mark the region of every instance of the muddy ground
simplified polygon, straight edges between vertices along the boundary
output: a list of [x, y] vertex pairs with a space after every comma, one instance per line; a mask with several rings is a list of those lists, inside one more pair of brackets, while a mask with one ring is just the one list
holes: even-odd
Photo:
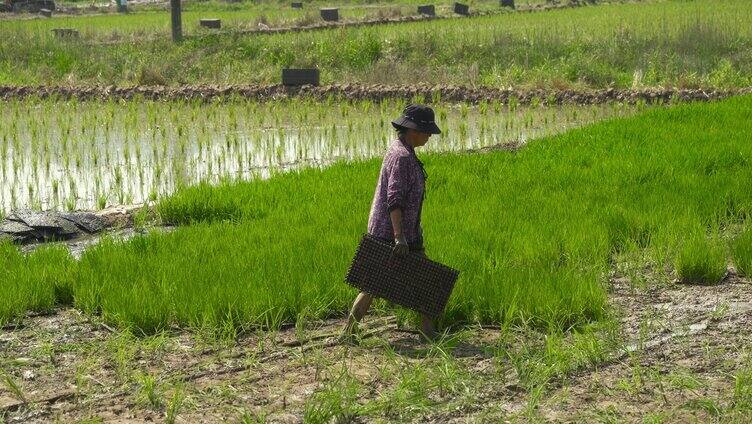
[[428, 102], [441, 101], [478, 103], [482, 101], [496, 101], [507, 104], [511, 101], [524, 105], [536, 104], [600, 104], [613, 102], [659, 104], [694, 101], [708, 101], [752, 93], [752, 87], [726, 90], [712, 89], [675, 89], [649, 88], [636, 90], [628, 89], [608, 89], [586, 90], [478, 88], [420, 83], [412, 85], [354, 84], [339, 84], [320, 86], [287, 87], [280, 85], [234, 85], [228, 86], [208, 85], [158, 86], [140, 86], [126, 87], [104, 86], [81, 87], [63, 86], [0, 86], [0, 100], [8, 100], [28, 98], [40, 98], [92, 100], [144, 99], [151, 100], [189, 100], [210, 101], [242, 98], [263, 101], [269, 101], [291, 98], [305, 98], [317, 100], [335, 99], [348, 101], [361, 100], [381, 101], [388, 99], [408, 99], [421, 97]]
[[559, 338], [528, 328], [458, 328], [436, 343], [423, 343], [418, 335], [383, 308], [364, 322], [360, 343], [341, 343], [336, 336], [343, 323], [341, 319], [305, 322], [273, 332], [249, 331], [234, 340], [178, 329], [157, 336], [141, 337], [117, 330], [73, 309], [62, 309], [48, 315], [31, 316], [0, 331], [0, 362], [4, 375], [0, 384], [0, 415], [7, 423], [30, 422], [224, 422], [506, 422], [552, 421], [557, 422], [744, 422], [752, 411], [752, 285], [732, 272], [722, 283], [714, 286], [688, 286], [669, 281], [635, 282], [615, 271], [609, 281], [613, 317], [589, 332], [567, 332]]

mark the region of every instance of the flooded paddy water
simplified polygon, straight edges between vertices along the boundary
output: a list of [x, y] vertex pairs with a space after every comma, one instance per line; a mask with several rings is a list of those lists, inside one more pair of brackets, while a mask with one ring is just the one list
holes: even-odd
[[[264, 102], [240, 100], [210, 102], [121, 100], [97, 101], [28, 99], [4, 101], [0, 129], [0, 212], [26, 208], [44, 210], [100, 209], [108, 206], [153, 201], [183, 185], [232, 179], [265, 178], [276, 172], [306, 167], [320, 167], [342, 160], [360, 160], [381, 156], [394, 133], [390, 123], [404, 107], [404, 102], [285, 100]], [[518, 105], [513, 101], [508, 104], [495, 103], [467, 104], [441, 104], [435, 107], [443, 134], [432, 139], [422, 152], [457, 152], [503, 145], [521, 145], [530, 140], [609, 118], [631, 115], [646, 106], [615, 103], [592, 105]]]

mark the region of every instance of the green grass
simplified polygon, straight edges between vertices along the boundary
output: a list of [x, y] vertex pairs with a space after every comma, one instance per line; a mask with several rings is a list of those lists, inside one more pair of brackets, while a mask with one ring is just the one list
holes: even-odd
[[[52, 28], [74, 28], [79, 30], [85, 38], [101, 40], [114, 40], [150, 37], [165, 39], [170, 38], [170, 9], [164, 8], [160, 10], [145, 10], [123, 15], [119, 14], [79, 15], [67, 16], [61, 15], [48, 19], [18, 20], [3, 23], [29, 36], [47, 36]], [[225, 30], [234, 30], [257, 29], [260, 22], [270, 26], [289, 26], [305, 23], [309, 24], [322, 22], [319, 16], [319, 10], [314, 6], [299, 10], [277, 4], [261, 4], [242, 8], [218, 7], [209, 8], [190, 5], [183, 10], [182, 19], [184, 34], [188, 35], [207, 34], [211, 32], [199, 26], [199, 18], [221, 18]], [[341, 19], [354, 20], [377, 17], [379, 9], [342, 9]], [[407, 14], [416, 7], [404, 6], [396, 5], [385, 5], [384, 11], [391, 7]]]
[[[303, 9], [292, 9], [289, 1], [261, 1], [227, 2], [215, 1], [185, 2], [182, 6], [182, 19], [184, 34], [188, 35], [207, 34], [212, 32], [199, 26], [199, 18], [220, 18], [224, 30], [238, 30], [257, 29], [259, 22], [271, 27], [285, 27], [323, 23], [318, 10], [323, 7], [340, 7], [340, 21], [351, 22], [368, 19], [417, 15], [417, 5], [426, 4], [420, 0], [381, 0], [377, 2], [349, 1], [343, 3], [318, 0], [305, 2]], [[3, 24], [8, 30], [28, 36], [41, 35], [47, 36], [52, 28], [77, 28], [85, 38], [102, 40], [135, 39], [146, 37], [170, 38], [170, 18], [169, 5], [130, 4], [128, 14], [106, 13], [72, 15], [58, 14], [50, 18], [4, 20]], [[473, 12], [503, 12], [496, 2], [473, 1], [468, 2]], [[455, 16], [452, 10], [453, 2], [434, 3], [438, 16]], [[545, 0], [517, 0], [520, 7], [545, 4]]]
[[750, 276], [752, 273], [752, 228], [746, 228], [732, 244], [733, 258], [736, 269], [739, 274], [745, 276]]
[[680, 248], [679, 254], [676, 260], [676, 269], [678, 276], [683, 282], [705, 284], [713, 284], [719, 282], [727, 272], [726, 259], [727, 258], [724, 246], [717, 238], [708, 238], [703, 234], [698, 236], [690, 237], [684, 240]]
[[734, 376], [735, 383], [734, 388], [733, 404], [736, 409], [743, 410], [752, 410], [752, 368], [746, 368], [738, 371]]
[[28, 310], [44, 311], [50, 309], [59, 303], [72, 303], [72, 294], [73, 274], [75, 266], [65, 248], [45, 247], [27, 256], [20, 253], [17, 247], [7, 242], [0, 242], [0, 324], [23, 314]]
[[[700, 105], [653, 113], [637, 119], [614, 121], [538, 142], [518, 154], [501, 153], [468, 156], [434, 155], [426, 159], [431, 175], [425, 219], [429, 254], [464, 271], [446, 315], [450, 319], [493, 321], [529, 319], [561, 326], [600, 316], [604, 307], [603, 279], [612, 250], [647, 237], [655, 251], [680, 247], [686, 232], [704, 232], [726, 219], [737, 219], [751, 199], [740, 183], [749, 170], [730, 162], [748, 147], [743, 143], [745, 131], [739, 127], [749, 113], [739, 111], [749, 98], [713, 105]], [[238, 303], [235, 312], [250, 318], [274, 309], [273, 320], [288, 320], [305, 308], [315, 313], [345, 309], [352, 293], [340, 281], [359, 234], [364, 228], [379, 161], [372, 161], [357, 165], [339, 165], [323, 171], [310, 170], [261, 181], [189, 188], [160, 203], [160, 214], [171, 223], [201, 218], [232, 217], [231, 222], [212, 222], [185, 228], [175, 234], [157, 236], [124, 245], [113, 244], [94, 250], [83, 261], [99, 260], [87, 267], [95, 273], [91, 285], [111, 282], [99, 303], [115, 298], [105, 293], [155, 269], [169, 277], [154, 288], [181, 306], [198, 287], [212, 288], [211, 303], [226, 304], [228, 299], [241, 299], [246, 292], [255, 294]], [[114, 271], [97, 272], [106, 258], [127, 256]], [[209, 319], [245, 321], [230, 314], [218, 314]], [[716, 199], [732, 198], [737, 208], [730, 210]], [[190, 318], [170, 305], [180, 322]], [[155, 309], [165, 309], [150, 299], [141, 298]], [[213, 266], [191, 264], [213, 258]], [[124, 292], [121, 301], [133, 302], [135, 297]], [[125, 303], [116, 309], [125, 311], [151, 308], [129, 308]], [[685, 212], [677, 214], [673, 204], [683, 204]], [[202, 308], [216, 313], [218, 306]], [[147, 289], [156, 281], [146, 278]], [[298, 288], [292, 281], [306, 281]]]
[[[589, 7], [536, 13], [527, 13], [382, 26], [260, 36], [217, 36], [190, 40], [176, 47], [166, 36], [158, 40], [102, 45], [86, 34], [81, 42], [61, 42], [27, 22], [4, 25], [0, 32], [0, 84], [107, 84], [126, 85], [159, 81], [172, 85], [194, 83], [277, 83], [282, 67], [317, 66], [322, 70], [322, 82], [414, 83], [419, 82], [493, 86], [599, 87], [666, 86], [693, 87], [735, 87], [752, 85], [752, 4], [746, 0], [668, 0], [656, 2]], [[141, 26], [142, 19], [133, 18], [133, 26]], [[196, 19], [186, 17], [188, 29]], [[110, 24], [91, 23], [99, 28]]]
[[[515, 322], [560, 329], [602, 318], [606, 307], [605, 281], [613, 254], [630, 249], [644, 249], [660, 265], [673, 264], [687, 252], [701, 263], [718, 264], [716, 249], [687, 247], [686, 240], [699, 240], [747, 217], [752, 201], [746, 182], [752, 177], [746, 158], [752, 155], [748, 123], [752, 115], [752, 96], [717, 103], [680, 106], [665, 110], [652, 110], [635, 118], [617, 119], [536, 141], [517, 153], [501, 152], [468, 155], [434, 154], [423, 156], [430, 176], [423, 218], [428, 256], [462, 270], [446, 312], [445, 321]], [[159, 204], [158, 209], [165, 222], [194, 222], [169, 234], [152, 234], [124, 242], [106, 242], [88, 250], [76, 267], [73, 295], [75, 305], [86, 311], [101, 313], [106, 320], [150, 332], [175, 323], [195, 327], [237, 329], [249, 325], [271, 325], [292, 321], [301, 313], [313, 318], [346, 311], [355, 292], [341, 281], [360, 235], [364, 231], [380, 161], [373, 160], [354, 164], [341, 163], [324, 170], [313, 169], [277, 175], [270, 179], [185, 188]], [[25, 262], [15, 259], [6, 270], [36, 274]]]

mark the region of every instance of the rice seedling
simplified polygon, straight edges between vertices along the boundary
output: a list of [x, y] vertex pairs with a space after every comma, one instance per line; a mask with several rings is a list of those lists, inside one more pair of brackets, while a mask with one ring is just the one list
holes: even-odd
[[17, 248], [6, 241], [0, 240], [0, 262], [2, 266], [0, 270], [0, 325], [22, 314], [28, 310], [42, 311], [51, 309], [55, 304], [70, 304], [72, 300], [72, 293], [75, 276], [75, 268], [68, 253], [64, 248], [56, 247], [48, 247], [40, 249], [27, 256], [20, 253]]
[[77, 210], [77, 199], [75, 195], [71, 195], [66, 199], [65, 204], [65, 210], [69, 212], [71, 212]]
[[[463, 271], [444, 316], [446, 321], [520, 323], [554, 329], [577, 327], [603, 317], [606, 303], [603, 286], [613, 252], [631, 248], [643, 249], [658, 262], [674, 261], [679, 275], [697, 281], [716, 282], [725, 270], [725, 247], [720, 236], [706, 237], [707, 229], [724, 228], [752, 204], [752, 195], [746, 186], [752, 171], [737, 159], [751, 154], [749, 144], [750, 96], [717, 103], [648, 110], [636, 117], [615, 119], [540, 140], [513, 154], [501, 151], [481, 155], [451, 154], [450, 140], [431, 140], [435, 147], [422, 155], [430, 176], [424, 213], [424, 228], [428, 255]], [[176, 323], [197, 328], [220, 328], [226, 333], [255, 324], [274, 328], [284, 322], [294, 322], [302, 312], [311, 319], [346, 310], [354, 292], [341, 281], [360, 233], [364, 231], [379, 161], [367, 158], [383, 151], [385, 139], [376, 134], [363, 141], [373, 153], [355, 156], [354, 164], [339, 154], [347, 143], [326, 146], [331, 156], [343, 158], [326, 169], [310, 168], [284, 173], [272, 170], [262, 179], [241, 180], [216, 177], [216, 182], [165, 186], [177, 191], [156, 205], [162, 221], [189, 225], [167, 234], [153, 233], [124, 242], [107, 240], [85, 252], [80, 262], [59, 258], [48, 261], [71, 271], [59, 280], [70, 282], [74, 304], [85, 311], [101, 313], [104, 320], [149, 333]], [[38, 271], [8, 245], [0, 275], [12, 284], [0, 297], [0, 316], [11, 317], [29, 308], [47, 307], [56, 301], [52, 283], [40, 284]], [[279, 131], [256, 130], [257, 142], [226, 145], [223, 136], [207, 152], [228, 160], [208, 161], [223, 170], [234, 166], [235, 149], [248, 148], [264, 162], [275, 159]], [[469, 108], [467, 132], [473, 135], [484, 118]], [[459, 128], [459, 109], [446, 109], [449, 127]], [[44, 301], [19, 301], [15, 291], [35, 293]], [[335, 136], [330, 122], [321, 127], [331, 138], [346, 134], [345, 127], [337, 127]], [[222, 106], [210, 107], [206, 116], [227, 116]], [[383, 106], [378, 119], [388, 121], [388, 107]], [[182, 172], [171, 164], [166, 166], [164, 173]], [[346, 111], [351, 118], [359, 118], [357, 107]], [[247, 121], [238, 120], [239, 129], [249, 130]], [[325, 108], [311, 112], [330, 116]], [[285, 129], [288, 137], [302, 132]], [[297, 103], [272, 105], [281, 109]], [[175, 104], [175, 113], [186, 109]]]
[[[135, 100], [124, 102], [63, 102], [52, 99], [30, 99], [9, 102], [8, 109], [15, 112], [4, 116], [0, 121], [17, 130], [6, 135], [10, 167], [1, 166], [7, 177], [0, 181], [0, 187], [16, 197], [6, 196], [0, 209], [7, 211], [14, 204], [25, 208], [37, 203], [41, 209], [64, 208], [103, 208], [108, 199], [115, 203], [133, 202], [142, 203], [160, 193], [165, 194], [182, 185], [191, 185], [203, 181], [216, 182], [224, 178], [248, 179], [263, 171], [325, 165], [341, 158], [358, 159], [379, 156], [388, 140], [388, 129], [384, 126], [402, 103], [388, 101], [381, 103], [380, 110], [370, 111], [370, 102], [336, 102], [332, 108], [305, 99], [263, 103], [244, 100], [232, 100], [202, 104], [190, 101], [169, 102], [170, 110], [167, 114], [157, 113], [166, 103]], [[451, 151], [526, 140], [613, 116], [626, 116], [635, 112], [634, 108], [615, 108], [611, 105], [585, 106], [540, 107], [523, 115], [520, 108], [513, 112], [501, 111], [510, 122], [529, 120], [531, 115], [548, 114], [556, 117], [547, 125], [531, 126], [515, 125], [517, 129], [509, 130], [493, 116], [467, 104], [437, 106], [447, 131], [431, 151]], [[47, 125], [34, 118], [34, 110], [39, 107], [53, 109], [60, 115], [68, 116], [64, 123], [53, 120]], [[581, 120], [567, 119], [571, 108], [594, 109], [595, 113]], [[307, 113], [319, 115], [318, 125], [311, 127], [306, 121], [290, 118]], [[33, 141], [33, 128], [38, 134], [45, 130], [45, 148]], [[52, 186], [37, 183], [52, 180]], [[243, 116], [253, 116], [253, 119], [239, 119]]]

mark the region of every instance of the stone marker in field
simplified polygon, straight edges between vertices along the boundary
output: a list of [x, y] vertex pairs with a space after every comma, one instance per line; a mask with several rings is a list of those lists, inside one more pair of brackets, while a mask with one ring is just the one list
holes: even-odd
[[75, 29], [69, 28], [55, 28], [51, 30], [57, 39], [58, 38], [78, 38], [79, 36], [79, 31]]
[[219, 19], [200, 19], [200, 26], [203, 27], [215, 29], [220, 29], [221, 27], [221, 20]]
[[500, 6], [503, 7], [509, 7], [513, 9], [515, 8], [515, 5], [514, 0], [500, 0]]
[[40, 9], [40, 13], [41, 15], [49, 18], [50, 17], [52, 17], [52, 11], [48, 9]]
[[454, 6], [454, 13], [465, 16], [469, 15], [469, 6], [465, 4], [459, 3], [455, 3]]
[[303, 7], [303, 3], [301, 2], [292, 2], [291, 5], [292, 8], [297, 9], [302, 9]]
[[338, 8], [321, 8], [320, 10], [320, 14], [323, 20], [326, 21], [331, 22], [335, 22], [339, 20]]
[[320, 81], [320, 73], [319, 69], [311, 68], [313, 69], [283, 69], [282, 74], [282, 84], [285, 86], [294, 86], [311, 85], [318, 86]]
[[434, 5], [425, 5], [421, 6], [418, 6], [418, 14], [422, 15], [431, 16], [435, 16], [435, 9]]

